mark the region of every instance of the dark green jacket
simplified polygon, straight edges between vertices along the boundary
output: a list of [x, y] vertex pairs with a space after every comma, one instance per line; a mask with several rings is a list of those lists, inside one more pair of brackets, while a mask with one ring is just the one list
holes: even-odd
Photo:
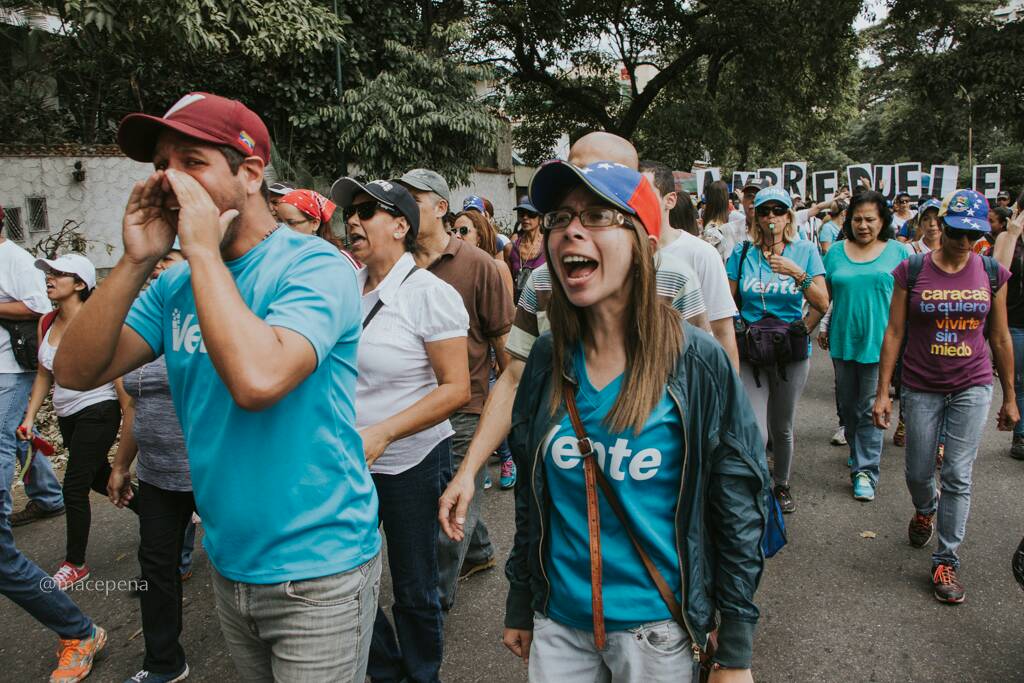
[[[760, 613], [753, 600], [765, 562], [761, 545], [767, 513], [768, 476], [762, 440], [749, 400], [723, 349], [706, 333], [685, 323], [683, 349], [667, 387], [678, 406], [685, 449], [679, 500], [661, 503], [676, 505], [676, 535], [685, 622], [693, 642], [703, 650], [718, 617], [719, 623], [717, 661], [730, 668], [750, 668], [754, 631]], [[510, 584], [506, 608], [505, 627], [532, 630], [534, 611], [546, 615], [550, 588], [544, 565], [549, 534], [549, 499], [541, 449], [545, 437], [565, 415], [564, 405], [554, 417], [549, 414], [553, 346], [549, 332], [537, 339], [524, 370], [515, 400], [509, 443], [519, 471], [516, 489], [516, 533], [505, 571]], [[571, 361], [564, 368], [565, 377], [576, 383]]]

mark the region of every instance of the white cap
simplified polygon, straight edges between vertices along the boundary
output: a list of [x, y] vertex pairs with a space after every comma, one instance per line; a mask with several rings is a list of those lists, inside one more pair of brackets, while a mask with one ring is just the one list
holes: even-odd
[[73, 274], [85, 283], [87, 289], [92, 290], [96, 285], [96, 269], [89, 259], [80, 254], [71, 253], [63, 255], [55, 259], [46, 259], [40, 258], [35, 261], [35, 267], [43, 271], [56, 271], [62, 273]]

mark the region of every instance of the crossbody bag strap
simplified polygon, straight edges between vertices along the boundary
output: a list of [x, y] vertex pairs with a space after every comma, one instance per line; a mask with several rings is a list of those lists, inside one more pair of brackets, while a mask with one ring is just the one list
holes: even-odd
[[[379, 297], [378, 300], [363, 321], [362, 328], [364, 331], [383, 306], [383, 302]], [[420, 267], [414, 265], [403, 279], [399, 286], [399, 287], [407, 281]]]
[[[565, 399], [570, 419], [577, 438], [578, 448], [584, 459], [584, 469], [587, 486], [588, 512], [588, 528], [592, 516], [598, 523], [597, 529], [591, 529], [591, 546], [592, 584], [594, 572], [594, 559], [593, 552], [596, 535], [598, 552], [597, 566], [600, 573], [599, 538], [599, 517], [597, 511], [596, 493], [593, 489], [592, 477], [601, 489], [607, 501], [619, 520], [672, 617], [675, 622], [686, 629], [681, 606], [669, 585], [641, 544], [631, 527], [626, 514], [617, 496], [610, 486], [604, 474], [596, 464], [593, 455], [593, 445], [586, 433], [579, 415], [575, 400], [575, 390], [566, 393]], [[594, 495], [594, 515], [590, 513], [592, 491]], [[597, 612], [595, 608], [595, 642], [597, 637]], [[600, 582], [595, 590], [591, 588], [595, 595], [600, 596]], [[603, 613], [601, 618], [603, 631]]]

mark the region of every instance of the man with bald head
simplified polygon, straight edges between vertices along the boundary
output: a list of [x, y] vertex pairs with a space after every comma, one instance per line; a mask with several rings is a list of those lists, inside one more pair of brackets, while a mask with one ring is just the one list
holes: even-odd
[[576, 141], [571, 147], [568, 161], [577, 167], [584, 167], [600, 161], [607, 161], [620, 163], [634, 170], [638, 170], [639, 158], [635, 148], [628, 140], [617, 135], [602, 131], [595, 131], [586, 134]]
[[[518, 302], [515, 319], [506, 347], [510, 357], [508, 364], [492, 389], [483, 410], [476, 432], [463, 461], [441, 498], [439, 514], [443, 531], [455, 540], [462, 539], [469, 505], [475, 492], [474, 477], [507, 434], [511, 425], [512, 406], [525, 363], [535, 339], [549, 328], [546, 312], [551, 293], [551, 276], [546, 264], [534, 270]], [[658, 290], [688, 322], [709, 331], [707, 308], [702, 294], [698, 275], [682, 258], [659, 252], [656, 257]], [[607, 132], [592, 132], [582, 137], [571, 147], [569, 162], [580, 167], [603, 161], [619, 163], [638, 171], [639, 161], [636, 150], [628, 140]]]

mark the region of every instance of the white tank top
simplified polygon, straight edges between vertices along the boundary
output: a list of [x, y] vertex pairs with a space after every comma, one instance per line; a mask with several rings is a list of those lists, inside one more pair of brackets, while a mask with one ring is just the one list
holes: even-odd
[[[64, 388], [54, 381], [52, 401], [55, 413], [59, 417], [66, 417], [74, 414], [89, 406], [108, 400], [117, 400], [117, 395], [113, 383], [109, 383], [88, 391], [77, 391]], [[57, 348], [49, 344], [49, 338], [52, 326], [46, 333], [38, 348], [38, 361], [43, 367], [52, 372], [53, 361]]]

